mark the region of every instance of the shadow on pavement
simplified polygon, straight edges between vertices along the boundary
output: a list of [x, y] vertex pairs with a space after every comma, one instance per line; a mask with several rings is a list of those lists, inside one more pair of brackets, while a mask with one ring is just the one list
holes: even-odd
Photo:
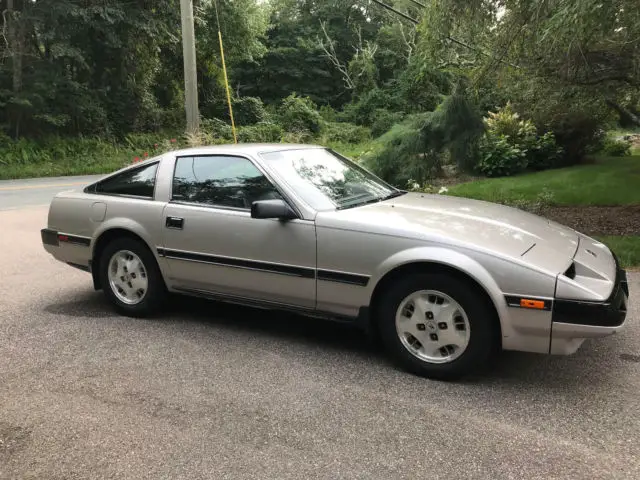
[[[318, 348], [328, 353], [351, 356], [349, 364], [361, 363], [360, 368], [368, 367], [378, 371], [381, 376], [381, 381], [388, 380], [389, 373], [399, 371], [387, 358], [381, 346], [352, 325], [305, 317], [293, 314], [259, 309], [177, 295], [172, 295], [164, 312], [152, 319], [125, 319], [132, 322], [148, 322], [182, 326], [186, 329], [202, 326], [215, 335], [248, 337], [268, 347], [273, 341], [286, 343], [298, 350], [308, 348], [315, 350], [310, 355], [317, 353]], [[456, 382], [461, 385], [493, 386], [503, 391], [517, 390], [525, 386], [542, 389], [546, 391], [580, 389], [593, 382], [604, 383], [615, 374], [610, 363], [624, 360], [615, 339], [606, 338], [593, 342], [587, 341], [576, 354], [569, 356], [553, 356], [515, 352], [500, 352], [492, 358], [489, 365], [479, 373]], [[74, 300], [50, 304], [44, 310], [52, 314], [78, 318], [85, 317], [122, 321], [122, 317], [112, 310], [100, 292], [87, 291], [76, 295]], [[423, 380], [406, 373], [401, 379], [413, 382]], [[634, 363], [625, 361], [626, 366]]]

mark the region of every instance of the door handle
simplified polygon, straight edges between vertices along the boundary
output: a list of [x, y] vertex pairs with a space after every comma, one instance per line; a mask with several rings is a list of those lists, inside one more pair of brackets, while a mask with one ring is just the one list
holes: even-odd
[[174, 217], [170, 216], [166, 218], [166, 222], [165, 224], [167, 228], [176, 229], [183, 229], [184, 221], [184, 219], [179, 217]]

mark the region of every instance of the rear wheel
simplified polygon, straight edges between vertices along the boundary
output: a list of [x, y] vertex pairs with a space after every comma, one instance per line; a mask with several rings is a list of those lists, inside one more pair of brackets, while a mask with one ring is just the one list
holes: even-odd
[[451, 380], [467, 374], [485, 364], [492, 350], [494, 320], [494, 313], [488, 304], [486, 298], [471, 285], [447, 274], [414, 274], [392, 285], [383, 295], [378, 313], [378, 319], [382, 340], [392, 357], [405, 369], [416, 374], [434, 379]]
[[100, 270], [101, 282], [106, 297], [119, 313], [130, 316], [147, 316], [156, 312], [161, 306], [166, 293], [163, 280], [156, 261], [149, 249], [141, 242], [132, 238], [119, 238], [110, 242], [104, 249], [100, 258]]

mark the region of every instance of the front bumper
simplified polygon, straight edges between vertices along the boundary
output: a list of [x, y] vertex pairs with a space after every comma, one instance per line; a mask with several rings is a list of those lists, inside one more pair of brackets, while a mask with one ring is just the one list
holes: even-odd
[[616, 264], [616, 276], [614, 286], [610, 295], [604, 302], [593, 302], [563, 299], [555, 299], [552, 308], [552, 324], [550, 348], [550, 354], [572, 354], [578, 349], [585, 339], [605, 336], [614, 334], [624, 328], [629, 298], [629, 290], [626, 272], [619, 264], [618, 258], [613, 254]]

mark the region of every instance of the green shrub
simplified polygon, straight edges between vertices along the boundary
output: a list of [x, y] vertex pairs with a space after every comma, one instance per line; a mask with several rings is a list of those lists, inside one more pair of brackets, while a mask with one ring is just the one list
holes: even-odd
[[205, 133], [215, 138], [231, 140], [233, 137], [232, 126], [228, 124], [222, 120], [217, 118], [206, 118], [201, 121], [200, 129]]
[[[496, 112], [489, 112], [484, 121], [486, 131], [482, 142], [479, 146], [479, 157], [477, 169], [488, 176], [512, 175], [526, 169], [541, 170], [556, 167], [560, 162], [564, 150], [559, 147], [552, 132], [547, 132], [540, 136], [534, 123], [530, 120], [521, 119], [518, 113], [514, 111], [512, 106], [509, 102]], [[504, 154], [504, 158], [498, 157]]]
[[421, 184], [428, 179], [440, 174], [444, 163], [448, 159], [452, 159], [461, 170], [470, 170], [475, 165], [468, 161], [474, 158], [474, 148], [483, 132], [482, 118], [469, 100], [463, 90], [446, 97], [440, 105], [432, 112], [410, 115], [403, 121], [395, 125], [376, 142], [380, 147], [363, 158], [373, 170], [389, 182], [403, 188], [411, 178]]
[[363, 143], [371, 138], [371, 133], [368, 128], [348, 123], [339, 122], [333, 122], [331, 123], [327, 123], [325, 130], [325, 134], [327, 142], [337, 142], [353, 144]]
[[631, 143], [624, 140], [620, 140], [609, 138], [605, 138], [602, 144], [600, 152], [605, 155], [610, 156], [618, 157], [631, 155]]
[[371, 128], [371, 132], [374, 137], [378, 137], [389, 131], [394, 125], [402, 121], [404, 115], [400, 112], [393, 112], [386, 109], [377, 109], [374, 114], [374, 120]]
[[420, 132], [424, 119], [430, 113], [410, 116], [403, 122], [395, 125], [377, 140], [381, 148], [364, 156], [363, 161], [366, 166], [383, 179], [397, 187], [404, 188], [410, 180], [416, 179], [421, 183], [431, 176], [433, 165], [439, 163], [441, 159], [436, 153], [428, 156], [423, 153], [425, 148]]
[[525, 149], [529, 168], [533, 170], [543, 170], [553, 168], [559, 165], [562, 158], [563, 152], [562, 147], [558, 146], [553, 133], [548, 132], [541, 136], [530, 137], [523, 145]]
[[538, 125], [553, 133], [557, 143], [563, 150], [563, 155], [559, 166], [567, 166], [580, 163], [593, 148], [601, 144], [604, 134], [601, 126], [603, 121], [588, 110], [571, 110], [566, 104], [562, 104], [562, 111], [550, 112], [551, 117], [547, 115], [534, 119]]
[[271, 143], [280, 142], [284, 133], [282, 127], [277, 124], [269, 122], [262, 122], [249, 126], [239, 127], [237, 133], [239, 142], [252, 143]]
[[488, 112], [488, 116], [484, 120], [487, 132], [495, 136], [505, 136], [511, 138], [515, 143], [519, 143], [526, 141], [527, 137], [531, 137], [536, 135], [536, 129], [534, 124], [529, 120], [522, 120], [517, 112], [514, 111], [510, 101], [496, 112]]
[[302, 143], [312, 143], [314, 140], [314, 136], [310, 132], [300, 131], [285, 131], [282, 137], [282, 142], [285, 143], [301, 144]]
[[508, 176], [522, 172], [527, 166], [526, 151], [521, 148], [517, 145], [508, 137], [504, 135], [493, 135], [489, 134], [483, 136], [479, 143], [479, 161], [476, 167], [479, 172], [489, 177]]
[[399, 76], [397, 84], [397, 97], [401, 103], [398, 107], [390, 110], [403, 110], [405, 106], [407, 112], [433, 111], [442, 101], [444, 97], [452, 94], [452, 87], [455, 83], [455, 75], [447, 68], [439, 69], [431, 62], [427, 62], [419, 55], [414, 55], [407, 66]]
[[[21, 165], [77, 161], [83, 161], [90, 163], [113, 156], [117, 156], [124, 151], [135, 151], [130, 145], [118, 145], [111, 140], [89, 137], [66, 138], [54, 136], [34, 140], [21, 138], [4, 142], [0, 145], [0, 162], [5, 165]], [[144, 149], [151, 151], [150, 147], [145, 145]]]
[[164, 135], [156, 133], [133, 133], [125, 136], [124, 140], [124, 144], [133, 150], [142, 151], [148, 151], [159, 147], [161, 143], [169, 137], [173, 138], [179, 135], [178, 133]]
[[323, 105], [319, 108], [319, 112], [322, 118], [327, 122], [336, 122], [338, 119], [338, 115], [335, 109], [328, 105]]
[[234, 118], [236, 125], [241, 126], [253, 125], [260, 122], [264, 122], [268, 120], [268, 114], [261, 99], [256, 97], [242, 97], [237, 99], [233, 103], [233, 108]]
[[379, 110], [385, 110], [396, 111], [401, 109], [400, 103], [397, 98], [393, 96], [386, 91], [381, 89], [376, 88], [370, 90], [365, 93], [354, 103], [347, 105], [343, 111], [341, 117], [342, 120], [359, 125], [371, 126], [376, 119], [376, 112]]
[[299, 97], [294, 93], [285, 98], [280, 106], [279, 111], [280, 123], [287, 132], [299, 132], [304, 135], [306, 133], [313, 135], [317, 135], [323, 130], [324, 122], [314, 103], [307, 97]]

